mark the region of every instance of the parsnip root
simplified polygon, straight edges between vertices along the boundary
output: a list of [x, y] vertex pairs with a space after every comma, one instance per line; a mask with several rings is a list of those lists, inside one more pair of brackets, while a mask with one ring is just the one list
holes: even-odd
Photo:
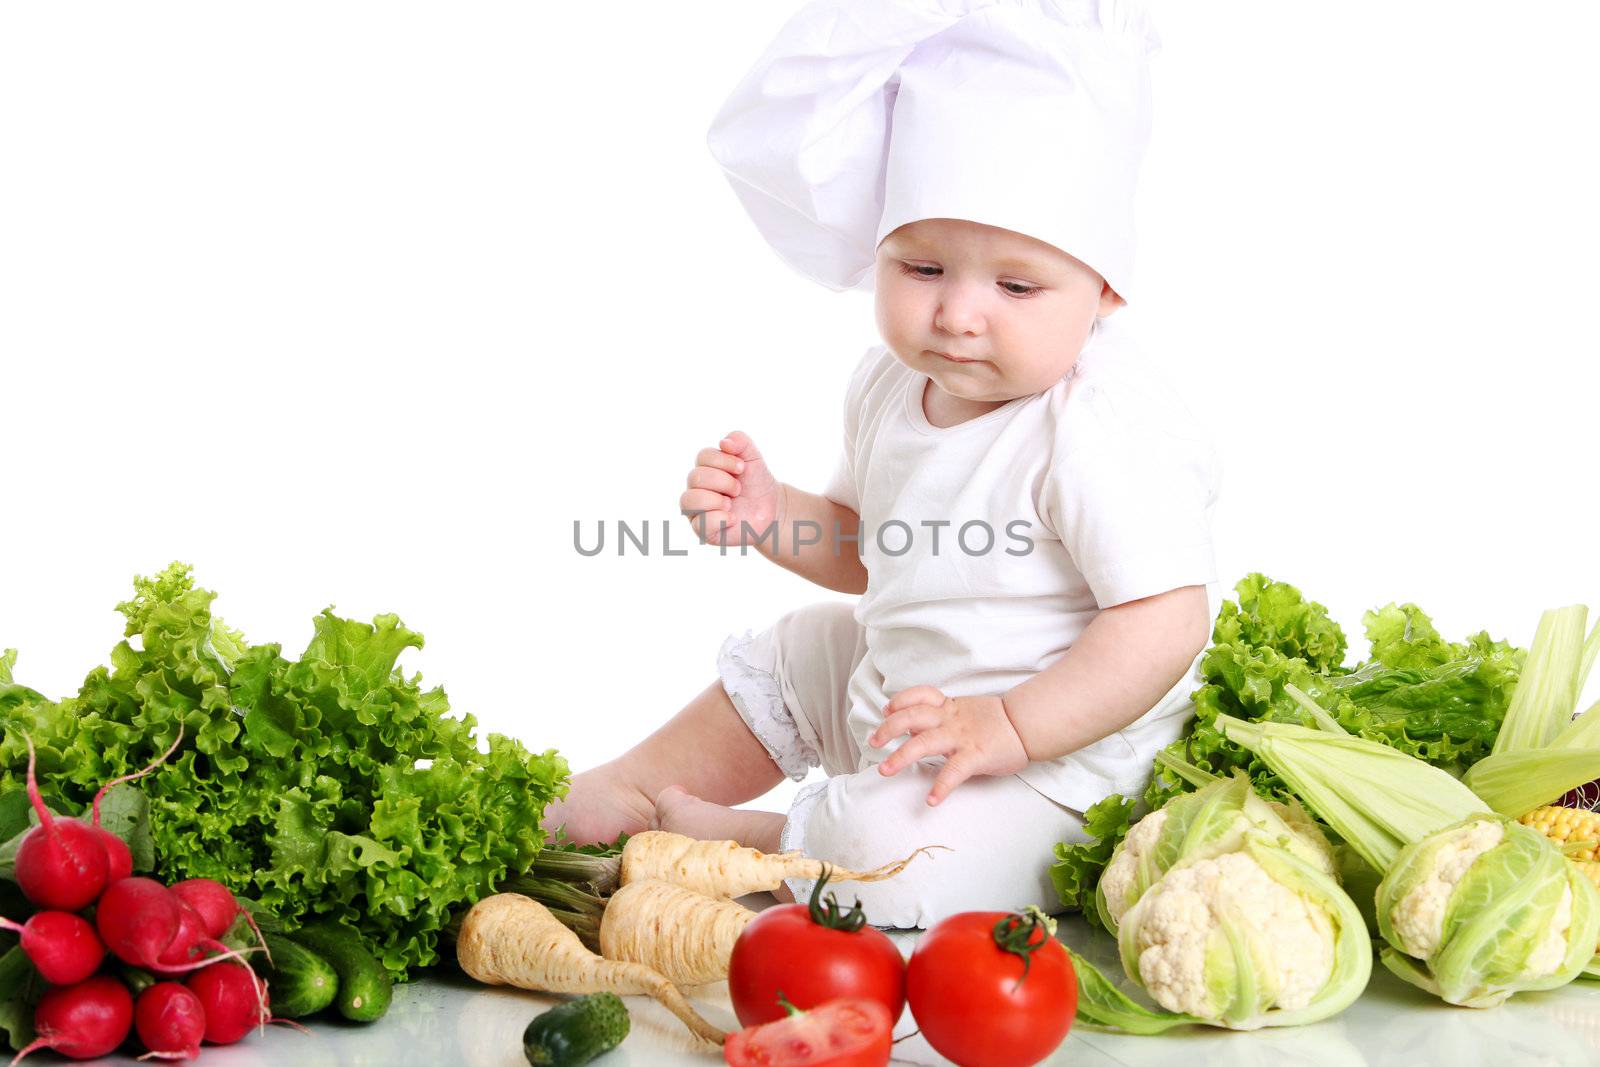
[[628, 961], [648, 966], [679, 985], [699, 985], [726, 979], [733, 945], [757, 913], [732, 901], [715, 899], [666, 882], [647, 880], [627, 883], [609, 899], [601, 923], [599, 936], [602, 955], [609, 960]]
[[[778, 854], [766, 854], [730, 841], [701, 841], [665, 831], [646, 831], [630, 837], [622, 851], [621, 884], [651, 880], [668, 882], [704, 896], [725, 900], [753, 893], [778, 889], [786, 878], [817, 879], [821, 874], [824, 864], [797, 851]], [[827, 864], [830, 881], [879, 881], [900, 873], [916, 857], [930, 848], [923, 848], [898, 861], [870, 871], [854, 871]]]
[[532, 991], [572, 994], [611, 992], [620, 995], [648, 995], [657, 1000], [698, 1036], [720, 1045], [728, 1035], [700, 1016], [674, 984], [657, 971], [639, 963], [605, 959], [593, 954], [542, 905], [520, 894], [501, 893], [482, 899], [469, 910], [461, 925], [456, 947], [458, 963], [467, 974], [485, 984], [508, 985]]

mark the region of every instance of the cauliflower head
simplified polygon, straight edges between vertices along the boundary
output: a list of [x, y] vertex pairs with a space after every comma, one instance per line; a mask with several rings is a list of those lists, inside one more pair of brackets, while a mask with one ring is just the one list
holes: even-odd
[[1195, 792], [1181, 795], [1134, 824], [1114, 851], [1096, 889], [1096, 903], [1106, 928], [1115, 933], [1128, 910], [1172, 867], [1181, 861], [1220, 855], [1240, 849], [1248, 832], [1264, 834], [1325, 874], [1332, 875], [1336, 868], [1334, 852], [1323, 833], [1301, 808], [1263, 800], [1253, 792], [1246, 777], [1239, 775], [1214, 782]]
[[1334, 931], [1327, 914], [1272, 878], [1251, 855], [1239, 851], [1170, 871], [1150, 892], [1134, 934], [1140, 979], [1156, 1001], [1169, 1010], [1216, 1017], [1228, 1007], [1207, 972], [1220, 956], [1233, 957], [1231, 938], [1244, 937], [1260, 983], [1272, 992], [1272, 1002], [1264, 1006], [1304, 1007], [1325, 984], [1333, 969]]
[[1360, 913], [1331, 877], [1261, 831], [1253, 831], [1236, 851], [1189, 860], [1170, 869], [1125, 913], [1117, 935], [1125, 970], [1165, 1009], [1238, 1030], [1306, 1022], [1335, 1013], [1359, 995], [1371, 970], [1371, 952]]
[[1518, 991], [1554, 988], [1571, 980], [1590, 961], [1600, 929], [1600, 895], [1542, 834], [1494, 815], [1480, 814], [1404, 847], [1379, 887], [1376, 902], [1380, 933], [1389, 946], [1381, 957], [1392, 972], [1454, 1004], [1476, 1007], [1494, 1006]]
[[1504, 837], [1504, 825], [1497, 821], [1486, 819], [1473, 821], [1437, 835], [1431, 864], [1397, 902], [1390, 916], [1398, 947], [1409, 955], [1422, 959], [1431, 958], [1442, 940], [1445, 915], [1452, 895], [1462, 878], [1479, 857], [1501, 843]]
[[1104, 898], [1104, 910], [1112, 921], [1107, 923], [1108, 929], [1115, 930], [1125, 914], [1137, 900], [1145, 886], [1139, 885], [1138, 875], [1141, 867], [1153, 853], [1168, 818], [1167, 810], [1161, 809], [1151, 813], [1133, 825], [1115, 850], [1101, 877], [1097, 892]]

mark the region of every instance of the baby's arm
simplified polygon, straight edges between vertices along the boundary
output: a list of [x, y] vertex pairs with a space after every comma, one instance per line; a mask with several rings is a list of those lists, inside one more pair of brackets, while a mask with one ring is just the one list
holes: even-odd
[[835, 591], [859, 595], [866, 591], [867, 571], [860, 557], [858, 541], [844, 539], [835, 544], [835, 528], [844, 537], [859, 537], [861, 521], [858, 513], [825, 497], [805, 492], [785, 483], [780, 483], [781, 500], [778, 517], [776, 538], [761, 541], [757, 546], [760, 553], [783, 567], [821, 586]]
[[1126, 727], [1149, 709], [1182, 678], [1209, 639], [1210, 619], [1205, 587], [1197, 584], [1101, 610], [1060, 660], [1001, 696], [1004, 707], [1030, 761], [1044, 761], [1066, 755]]

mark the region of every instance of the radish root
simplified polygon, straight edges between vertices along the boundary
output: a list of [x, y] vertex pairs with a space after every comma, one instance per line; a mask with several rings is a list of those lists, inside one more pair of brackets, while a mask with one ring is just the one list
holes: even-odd
[[104, 783], [94, 797], [92, 803], [92, 823], [96, 826], [100, 826], [100, 808], [103, 797], [113, 786], [138, 779], [147, 775], [158, 768], [170, 758], [178, 747], [184, 737], [184, 726], [180, 720], [175, 739], [166, 751], [149, 765], [138, 771]]
[[[163, 977], [200, 970], [210, 965], [228, 960], [237, 960], [248, 967], [243, 957], [261, 950], [255, 947], [232, 949], [222, 943], [214, 941], [202, 941], [195, 948], [206, 949], [216, 952], [217, 954], [172, 965], [161, 964], [160, 968]], [[259, 983], [264, 991], [265, 984]]]
[[604, 959], [592, 953], [542, 905], [520, 894], [500, 893], [479, 900], [464, 917], [456, 946], [458, 963], [469, 976], [485, 984], [508, 985], [532, 991], [572, 994], [610, 992], [622, 995], [647, 995], [657, 1000], [698, 1036], [720, 1045], [728, 1035], [700, 1016], [674, 984], [657, 971], [638, 963]]
[[27, 1056], [41, 1048], [49, 1048], [53, 1034], [42, 1034], [32, 1042], [19, 1051], [9, 1063], [7, 1067], [14, 1067]]

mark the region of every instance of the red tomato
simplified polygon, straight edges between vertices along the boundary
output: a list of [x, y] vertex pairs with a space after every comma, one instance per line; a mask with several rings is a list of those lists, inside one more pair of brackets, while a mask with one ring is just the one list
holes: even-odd
[[732, 949], [728, 977], [730, 996], [740, 1024], [746, 1026], [782, 1019], [786, 1015], [779, 996], [802, 1010], [841, 998], [865, 998], [881, 1003], [890, 1016], [891, 1027], [905, 1005], [905, 962], [898, 948], [884, 933], [867, 926], [859, 905], [845, 913], [831, 893], [825, 902], [820, 897], [825, 875], [817, 884], [809, 905], [795, 904], [772, 907], [760, 913], [745, 929]]
[[724, 1046], [725, 1062], [736, 1067], [885, 1067], [891, 1052], [893, 1019], [878, 1001], [862, 999], [839, 999], [824, 1004], [813, 1010], [799, 1012], [777, 1021], [750, 1027], [729, 1036]]
[[962, 1067], [1025, 1067], [1045, 1059], [1067, 1036], [1077, 1008], [1077, 980], [1066, 949], [1053, 938], [1053, 923], [1035, 908], [1027, 916], [997, 912], [971, 912], [954, 915], [931, 928], [917, 944], [907, 968], [907, 1000], [922, 1034], [933, 1048]]

